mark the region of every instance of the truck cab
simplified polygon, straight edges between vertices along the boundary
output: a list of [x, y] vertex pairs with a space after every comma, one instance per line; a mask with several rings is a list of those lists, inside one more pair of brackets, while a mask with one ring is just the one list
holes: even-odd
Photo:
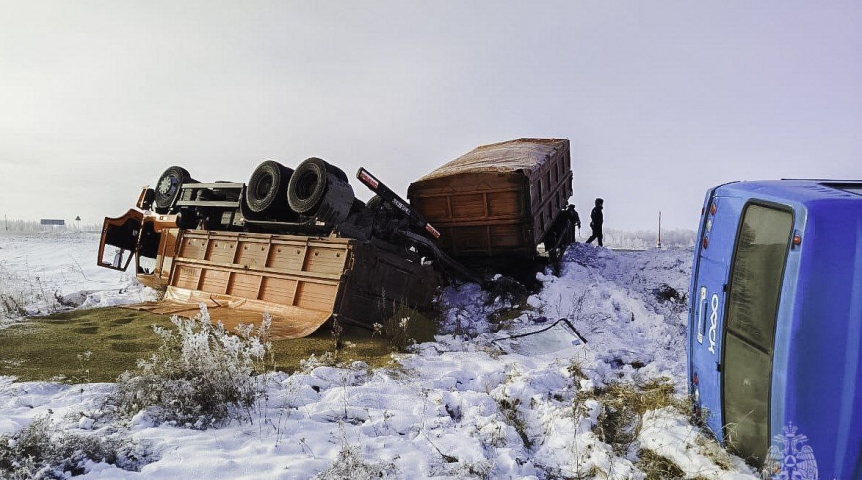
[[133, 259], [135, 266], [134, 271], [139, 282], [153, 288], [164, 288], [168, 283], [172, 261], [176, 248], [178, 232], [176, 215], [165, 215], [143, 210], [139, 208], [132, 208], [125, 214], [116, 218], [106, 218], [103, 224], [98, 256], [100, 266], [125, 272]]

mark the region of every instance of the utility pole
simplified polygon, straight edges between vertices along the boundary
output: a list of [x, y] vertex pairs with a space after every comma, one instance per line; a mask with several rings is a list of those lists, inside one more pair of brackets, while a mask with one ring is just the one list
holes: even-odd
[[662, 247], [661, 240], [661, 211], [659, 211], [658, 222], [658, 238], [657, 247], [660, 249]]

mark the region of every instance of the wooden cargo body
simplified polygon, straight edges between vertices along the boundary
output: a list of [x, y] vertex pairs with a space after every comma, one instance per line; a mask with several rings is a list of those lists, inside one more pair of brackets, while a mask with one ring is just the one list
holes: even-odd
[[412, 206], [440, 231], [439, 245], [444, 252], [456, 257], [512, 255], [531, 258], [536, 254], [536, 248], [551, 228], [572, 194], [572, 173], [569, 141], [565, 139], [519, 139], [479, 147], [412, 183], [408, 190], [408, 198]]
[[298, 338], [311, 334], [331, 318], [369, 326], [384, 322], [398, 303], [421, 309], [429, 309], [439, 281], [436, 272], [418, 262], [408, 261], [374, 242], [364, 242], [343, 238], [172, 229], [163, 233], [162, 239], [176, 244], [175, 253], [161, 249], [155, 274], [170, 270], [164, 301], [142, 305], [142, 309], [160, 313], [194, 316], [202, 303], [206, 304], [212, 321], [220, 321], [230, 329], [240, 323], [259, 323], [265, 311], [273, 317], [271, 332], [273, 338]]

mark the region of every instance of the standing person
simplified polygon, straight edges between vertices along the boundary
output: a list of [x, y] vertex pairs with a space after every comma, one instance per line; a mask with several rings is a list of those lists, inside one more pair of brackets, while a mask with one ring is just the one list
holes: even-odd
[[591, 221], [590, 226], [592, 230], [592, 235], [585, 242], [589, 244], [596, 238], [599, 246], [603, 246], [603, 235], [602, 231], [603, 221], [603, 198], [596, 198], [594, 207], [591, 212]]
[[578, 213], [575, 208], [576, 206], [573, 204], [569, 204], [567, 207], [566, 212], [568, 216], [568, 220], [570, 224], [571, 240], [573, 244], [576, 240], [575, 228], [580, 229], [581, 227], [581, 221]]

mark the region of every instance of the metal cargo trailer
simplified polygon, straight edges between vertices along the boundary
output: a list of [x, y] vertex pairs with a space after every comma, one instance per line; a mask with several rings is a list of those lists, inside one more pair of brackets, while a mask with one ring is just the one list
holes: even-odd
[[511, 255], [532, 258], [536, 253], [536, 248], [552, 231], [559, 238], [561, 232], [554, 232], [561, 222], [555, 222], [572, 194], [572, 175], [569, 141], [565, 139], [519, 139], [479, 147], [431, 172], [410, 185], [408, 191], [408, 198], [412, 206], [440, 231], [439, 245], [444, 252], [457, 257]]

